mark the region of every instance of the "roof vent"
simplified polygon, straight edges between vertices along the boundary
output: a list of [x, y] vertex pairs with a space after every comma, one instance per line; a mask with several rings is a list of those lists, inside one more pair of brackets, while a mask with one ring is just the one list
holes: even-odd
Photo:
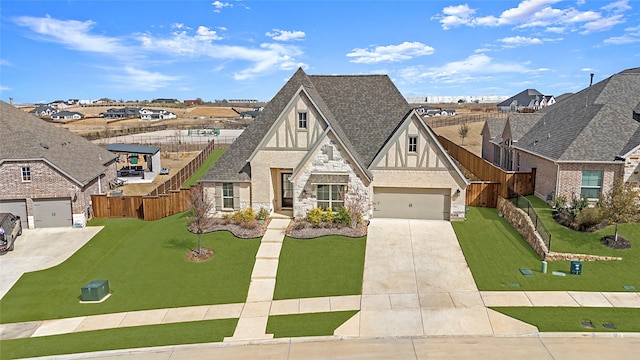
[[548, 132], [548, 137], [546, 138], [550, 139], [551, 138], [551, 134], [549, 133]]
[[46, 144], [41, 142], [40, 145], [42, 147], [45, 149], [49, 149], [49, 146]]

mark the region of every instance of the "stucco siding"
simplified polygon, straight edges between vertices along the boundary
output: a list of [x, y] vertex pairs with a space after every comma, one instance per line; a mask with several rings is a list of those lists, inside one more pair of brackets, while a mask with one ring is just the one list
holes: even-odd
[[253, 205], [266, 207], [268, 205], [270, 209], [274, 209], [275, 205], [274, 201], [275, 195], [274, 188], [275, 184], [273, 180], [272, 169], [295, 169], [297, 165], [301, 162], [307, 151], [284, 151], [262, 150], [256, 154], [251, 163], [251, 176], [252, 180], [251, 193]]

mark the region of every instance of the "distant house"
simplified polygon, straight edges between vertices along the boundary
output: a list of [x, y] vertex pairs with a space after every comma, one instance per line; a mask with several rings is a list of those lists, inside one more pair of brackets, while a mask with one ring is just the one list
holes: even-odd
[[39, 105], [28, 113], [39, 117], [49, 117], [53, 114], [57, 113], [59, 111], [58, 110], [48, 105]]
[[166, 103], [179, 104], [180, 102], [179, 100], [170, 98], [158, 98], [152, 100], [151, 103]]
[[247, 111], [239, 112], [239, 117], [242, 119], [253, 119], [255, 118], [263, 111], [264, 107], [257, 107], [250, 111]]
[[59, 121], [64, 120], [75, 120], [84, 118], [84, 115], [78, 112], [65, 111], [61, 111], [59, 112], [51, 115], [51, 119]]
[[420, 106], [415, 109], [417, 113], [421, 115], [422, 116], [428, 115], [428, 112], [431, 111], [431, 115], [432, 114], [436, 113], [433, 111], [438, 111], [438, 112], [442, 109], [428, 106]]
[[510, 114], [506, 121], [487, 122], [483, 130], [483, 158], [507, 170], [526, 171], [536, 169], [535, 194], [541, 198], [552, 202], [557, 196], [585, 198], [592, 202], [597, 201], [600, 195], [609, 191], [617, 178], [640, 189], [640, 98], [640, 67], [625, 70], [567, 97], [553, 106], [531, 114]]
[[514, 112], [533, 112], [552, 105], [556, 103], [555, 98], [551, 95], [544, 95], [535, 89], [527, 89], [497, 104], [497, 111]]
[[442, 110], [441, 115], [444, 116], [455, 116], [456, 114], [456, 110], [454, 109], [444, 109], [446, 110]]
[[177, 118], [176, 114], [170, 112], [163, 109], [159, 110], [154, 109], [142, 108], [139, 112], [140, 118], [143, 120], [154, 120], [173, 119]]
[[202, 99], [196, 99], [194, 100], [185, 100], [182, 102], [186, 105], [202, 105], [203, 103]]
[[107, 119], [135, 118], [140, 118], [140, 112], [141, 108], [137, 107], [125, 107], [123, 108], [109, 108], [106, 112], [99, 114], [103, 117]]

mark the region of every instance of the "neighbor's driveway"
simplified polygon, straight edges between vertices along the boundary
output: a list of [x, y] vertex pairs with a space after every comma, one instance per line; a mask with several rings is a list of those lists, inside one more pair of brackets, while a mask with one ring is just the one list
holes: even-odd
[[58, 228], [24, 229], [23, 234], [16, 239], [15, 250], [0, 256], [0, 267], [1, 271], [0, 282], [0, 299], [5, 295], [24, 273], [50, 268], [63, 262], [84, 245], [103, 228], [102, 225], [82, 228]]
[[373, 219], [370, 223], [367, 237], [361, 311], [336, 331], [335, 335], [352, 336], [398, 336], [528, 334], [537, 332], [536, 328], [486, 308], [476, 286], [450, 222], [400, 219]]

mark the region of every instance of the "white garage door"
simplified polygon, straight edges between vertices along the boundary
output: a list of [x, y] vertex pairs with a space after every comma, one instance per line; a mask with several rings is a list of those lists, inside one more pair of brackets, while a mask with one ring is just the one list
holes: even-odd
[[26, 206], [26, 200], [0, 200], [0, 213], [11, 213], [15, 215], [20, 216], [23, 228], [28, 228], [28, 222]]
[[392, 218], [415, 219], [440, 220], [450, 220], [450, 189], [408, 188], [388, 188], [374, 187], [374, 218]]
[[35, 228], [56, 227], [68, 227], [72, 226], [71, 199], [33, 199], [34, 211]]

